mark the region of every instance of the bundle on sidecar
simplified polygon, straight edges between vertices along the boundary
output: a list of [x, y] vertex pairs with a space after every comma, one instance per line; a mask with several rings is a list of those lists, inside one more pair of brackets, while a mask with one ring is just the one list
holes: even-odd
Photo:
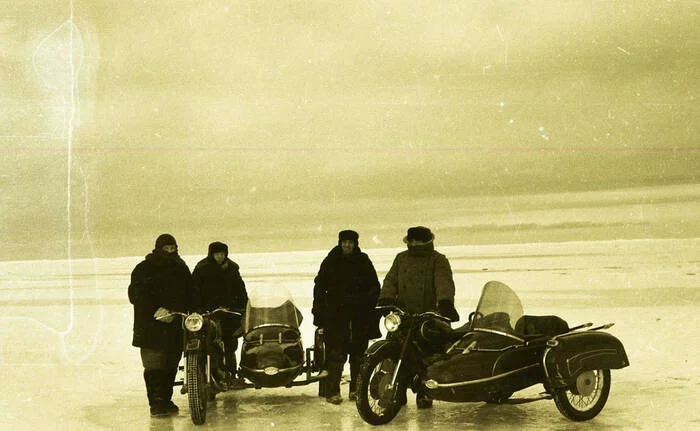
[[[325, 351], [322, 339], [316, 337], [313, 348], [304, 349], [299, 327], [304, 317], [295, 305], [289, 292], [283, 287], [276, 286], [255, 288], [250, 293], [246, 311], [244, 328], [245, 332], [241, 353], [241, 358], [238, 373], [250, 382], [249, 387], [287, 387], [305, 385], [326, 377], [327, 371], [321, 371], [325, 356]], [[303, 380], [296, 380], [303, 373], [307, 373]]]
[[627, 367], [629, 363], [622, 343], [612, 335], [597, 330], [609, 328], [612, 324], [586, 330], [591, 324], [570, 328], [564, 320], [556, 316], [525, 316], [518, 296], [505, 284], [493, 281], [484, 286], [476, 311], [472, 313], [467, 324], [454, 332], [459, 338], [447, 351], [447, 355], [427, 367], [423, 385], [428, 394], [434, 399], [457, 402], [482, 401], [501, 403], [508, 399], [514, 392], [542, 382], [549, 398], [553, 398], [561, 413], [572, 420], [587, 420], [597, 415], [606, 403], [611, 383], [609, 370]]

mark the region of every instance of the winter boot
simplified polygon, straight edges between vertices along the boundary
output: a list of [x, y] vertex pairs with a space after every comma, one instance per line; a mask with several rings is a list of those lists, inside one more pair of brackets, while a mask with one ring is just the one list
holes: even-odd
[[171, 401], [173, 390], [174, 377], [177, 371], [156, 369], [144, 370], [144, 377], [147, 383], [147, 390], [149, 401], [151, 416], [156, 417], [166, 416], [175, 413], [179, 411], [178, 407]]
[[170, 415], [171, 413], [166, 402], [162, 401], [158, 401], [150, 406], [150, 413], [152, 417], [165, 417]]
[[326, 368], [328, 372], [328, 376], [324, 379], [325, 391], [325, 395], [327, 399], [335, 395], [340, 395], [340, 381], [342, 377], [343, 363], [338, 362], [334, 361], [330, 361], [326, 363]]
[[145, 369], [143, 373], [147, 394], [148, 401], [150, 406], [154, 404], [156, 398], [158, 381], [158, 370]]
[[336, 394], [326, 398], [326, 401], [329, 403], [333, 404], [338, 405], [342, 403], [342, 398], [340, 394]]

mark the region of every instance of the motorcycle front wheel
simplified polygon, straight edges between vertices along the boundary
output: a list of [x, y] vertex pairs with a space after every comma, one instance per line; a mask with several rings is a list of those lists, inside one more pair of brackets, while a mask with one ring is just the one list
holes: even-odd
[[188, 388], [188, 396], [189, 406], [191, 414], [191, 418], [194, 424], [199, 425], [203, 424], [206, 419], [206, 409], [207, 393], [205, 359], [200, 352], [193, 351], [186, 354], [186, 376]]
[[586, 371], [577, 376], [576, 383], [569, 388], [560, 390], [553, 393], [553, 398], [556, 405], [561, 414], [573, 421], [585, 421], [593, 418], [600, 413], [607, 401], [611, 385], [610, 370], [594, 370], [592, 371]]
[[398, 392], [395, 397], [391, 381], [398, 362], [398, 356], [389, 352], [380, 352], [363, 359], [358, 373], [356, 406], [361, 417], [368, 423], [374, 425], [380, 425], [390, 422], [398, 413], [406, 396], [406, 383], [400, 381], [396, 382]]

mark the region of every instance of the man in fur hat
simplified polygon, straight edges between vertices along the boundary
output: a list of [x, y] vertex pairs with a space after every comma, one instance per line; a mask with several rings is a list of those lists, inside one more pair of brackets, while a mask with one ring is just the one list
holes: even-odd
[[[378, 305], [395, 305], [412, 314], [417, 314], [429, 311], [435, 311], [453, 321], [459, 321], [459, 316], [454, 306], [455, 286], [451, 268], [448, 260], [445, 256], [434, 249], [434, 236], [428, 227], [420, 226], [409, 228], [403, 240], [408, 249], [397, 254], [389, 271], [386, 275], [381, 290]], [[416, 400], [418, 408], [427, 408], [432, 406], [432, 400], [425, 394], [417, 393]]]
[[180, 319], [170, 315], [171, 311], [185, 312], [187, 303], [192, 287], [192, 279], [190, 271], [185, 262], [178, 256], [176, 239], [171, 234], [162, 234], [157, 238], [154, 249], [136, 266], [131, 275], [131, 282], [128, 289], [128, 297], [134, 308], [134, 320], [132, 346], [139, 347], [144, 371], [144, 376], [151, 416], [164, 416], [177, 413], [179, 408], [172, 402], [173, 385], [182, 353], [182, 342], [183, 338]]
[[[245, 284], [239, 272], [239, 265], [228, 257], [228, 246], [221, 242], [213, 242], [209, 245], [207, 257], [198, 262], [193, 272], [194, 283], [196, 294], [192, 302], [192, 308], [196, 310], [209, 311], [221, 307], [234, 311], [244, 311], [248, 300]], [[241, 381], [235, 377], [237, 367], [236, 352], [238, 345], [238, 337], [242, 336], [241, 318], [230, 314], [218, 313], [216, 317], [220, 323], [225, 355], [224, 359], [225, 367], [221, 367], [217, 357], [212, 356], [212, 368], [219, 383], [228, 383], [232, 386], [240, 385]]]
[[350, 380], [349, 399], [356, 400], [356, 380], [361, 357], [368, 345], [370, 339], [382, 337], [379, 331], [379, 314], [374, 310], [379, 293], [379, 281], [372, 263], [368, 256], [359, 249], [359, 234], [351, 230], [339, 231], [338, 244], [328, 254], [321, 264], [318, 274], [315, 279], [312, 313], [314, 317], [314, 325], [323, 330], [326, 348], [326, 369], [329, 375], [320, 383], [319, 396], [325, 396], [327, 401], [333, 404], [341, 404], [340, 382], [345, 362], [349, 354], [351, 382]]

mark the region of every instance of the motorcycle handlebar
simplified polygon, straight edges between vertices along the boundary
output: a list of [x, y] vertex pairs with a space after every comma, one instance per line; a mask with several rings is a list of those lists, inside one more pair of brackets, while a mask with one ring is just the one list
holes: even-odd
[[203, 315], [211, 315], [216, 313], [220, 311], [223, 312], [241, 317], [243, 316], [243, 313], [236, 311], [230, 310], [226, 308], [217, 308], [207, 313], [203, 313]]
[[176, 315], [179, 315], [183, 317], [187, 317], [189, 315], [186, 313], [175, 311], [171, 311], [170, 313], [157, 317], [154, 318], [159, 321]]
[[[203, 313], [199, 313], [203, 316], [207, 316], [212, 315], [218, 312], [223, 312], [235, 315], [240, 317], [244, 316], [242, 312], [230, 310], [225, 308], [218, 308], [211, 311]], [[162, 320], [174, 316], [178, 315], [184, 317], [186, 317], [194, 313], [187, 313], [176, 311], [171, 311], [171, 312], [162, 316], [156, 318], [156, 320]]]
[[[414, 317], [418, 317], [429, 316], [450, 323], [452, 320], [434, 311], [428, 311], [423, 313], [415, 314]], [[378, 310], [386, 310], [390, 311], [397, 312], [401, 315], [405, 315], [410, 313], [407, 313], [397, 306], [393, 305], [385, 305], [383, 306], [376, 306], [375, 309]]]

